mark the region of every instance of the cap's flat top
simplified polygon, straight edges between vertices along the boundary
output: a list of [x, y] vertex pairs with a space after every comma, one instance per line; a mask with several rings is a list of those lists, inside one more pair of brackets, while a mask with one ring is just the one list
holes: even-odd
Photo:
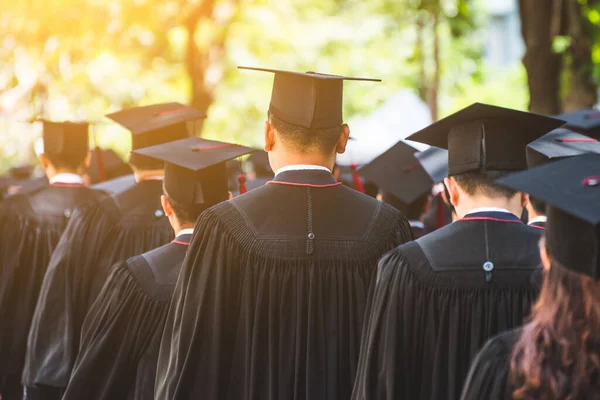
[[173, 102], [168, 103], [132, 108], [106, 115], [109, 118], [128, 129], [134, 134], [140, 134], [185, 122], [203, 118], [206, 116], [194, 108]]
[[528, 147], [550, 159], [575, 156], [587, 153], [600, 153], [600, 144], [597, 140], [572, 131], [564, 128], [559, 128], [530, 143]]
[[453, 127], [463, 124], [479, 120], [496, 121], [503, 126], [507, 126], [505, 134], [510, 134], [510, 125], [521, 127], [517, 132], [521, 135], [523, 131], [530, 136], [532, 141], [545, 133], [564, 125], [564, 121], [554, 118], [531, 113], [495, 106], [479, 103], [475, 103], [451, 115], [436, 122], [406, 138], [406, 139], [424, 143], [444, 149], [448, 149], [448, 134]]
[[600, 110], [592, 109], [585, 110], [581, 110], [573, 112], [566, 113], [558, 115], [557, 118], [564, 120], [570, 126], [584, 130], [590, 130], [595, 128], [600, 127]]
[[81, 127], [90, 125], [90, 123], [86, 121], [52, 121], [44, 119], [40, 119], [36, 121], [38, 121], [43, 123], [44, 124], [53, 124], [57, 125], [74, 126], [81, 126]]
[[381, 79], [369, 78], [364, 78], [344, 76], [321, 73], [313, 72], [310, 71], [305, 73], [291, 71], [272, 69], [242, 66], [238, 66], [238, 69], [257, 71], [274, 73], [279, 74], [285, 74], [298, 76], [302, 76], [316, 79], [329, 80], [343, 80], [366, 81], [370, 81], [381, 82]]
[[190, 170], [197, 171], [255, 151], [254, 149], [240, 145], [192, 137], [184, 139], [135, 150], [131, 153], [147, 156], [186, 168]]
[[600, 224], [600, 154], [586, 154], [561, 160], [525, 171], [509, 175], [497, 181], [501, 185], [520, 191], [526, 192], [537, 198], [578, 218], [595, 225]]

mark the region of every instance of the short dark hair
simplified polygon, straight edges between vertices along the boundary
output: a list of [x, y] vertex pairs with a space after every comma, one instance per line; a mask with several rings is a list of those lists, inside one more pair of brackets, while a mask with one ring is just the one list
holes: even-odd
[[83, 167], [88, 153], [86, 151], [79, 153], [73, 153], [59, 154], [51, 152], [44, 152], [48, 160], [55, 168], [60, 169], [76, 170], [81, 167]]
[[494, 181], [506, 175], [510, 172], [498, 171], [471, 171], [453, 176], [460, 187], [471, 196], [478, 194], [482, 194], [489, 197], [496, 198], [504, 197], [505, 198], [511, 198], [519, 192], [499, 185]]
[[287, 123], [278, 118], [272, 112], [268, 112], [268, 117], [270, 122], [281, 136], [283, 140], [301, 150], [306, 152], [313, 151], [317, 151], [326, 154], [334, 151], [341, 133], [341, 126], [327, 129], [310, 129]]
[[539, 214], [546, 214], [546, 202], [543, 201], [538, 199], [531, 196], [529, 196], [529, 201], [535, 211]]
[[195, 223], [198, 218], [202, 212], [206, 210], [208, 206], [204, 204], [185, 205], [181, 204], [174, 200], [168, 195], [163, 188], [163, 193], [167, 200], [171, 206], [175, 215], [181, 224], [188, 224]]
[[389, 192], [382, 192], [382, 198], [383, 202], [387, 203], [397, 209], [401, 212], [403, 216], [410, 220], [419, 220], [423, 213], [429, 197], [429, 193], [424, 194], [419, 197], [411, 203], [407, 204], [403, 202], [396, 196]]

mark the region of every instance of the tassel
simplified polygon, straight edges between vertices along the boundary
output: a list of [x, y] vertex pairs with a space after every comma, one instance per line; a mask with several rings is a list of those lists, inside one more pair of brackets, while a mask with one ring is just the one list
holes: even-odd
[[351, 163], [351, 171], [353, 179], [353, 188], [361, 193], [365, 193], [364, 187], [361, 179], [358, 173], [357, 169], [357, 165], [353, 163], [352, 165]]
[[247, 192], [246, 181], [246, 176], [242, 174], [238, 177], [239, 189], [239, 193], [242, 194], [246, 193]]
[[436, 207], [437, 205], [436, 214], [436, 229], [438, 229], [442, 228], [445, 224], [445, 211], [446, 205], [443, 200], [441, 192], [436, 196], [437, 198], [437, 202]]

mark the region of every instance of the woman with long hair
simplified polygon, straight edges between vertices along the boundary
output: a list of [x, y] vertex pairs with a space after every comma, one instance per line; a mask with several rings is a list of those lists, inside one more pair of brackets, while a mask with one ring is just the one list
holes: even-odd
[[548, 222], [545, 239], [539, 244], [544, 271], [544, 281], [539, 299], [533, 308], [530, 320], [525, 326], [502, 334], [490, 340], [475, 359], [463, 391], [462, 399], [542, 399], [589, 400], [600, 399], [600, 155], [586, 155], [555, 163], [503, 179], [501, 183], [512, 188], [526, 191], [548, 203]]

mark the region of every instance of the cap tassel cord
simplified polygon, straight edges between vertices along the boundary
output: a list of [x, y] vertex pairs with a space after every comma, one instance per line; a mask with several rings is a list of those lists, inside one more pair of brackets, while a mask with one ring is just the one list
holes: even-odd
[[351, 163], [351, 171], [353, 179], [353, 188], [361, 193], [365, 193], [364, 187], [361, 179], [358, 173], [357, 169], [357, 165], [353, 163], [352, 165]]

